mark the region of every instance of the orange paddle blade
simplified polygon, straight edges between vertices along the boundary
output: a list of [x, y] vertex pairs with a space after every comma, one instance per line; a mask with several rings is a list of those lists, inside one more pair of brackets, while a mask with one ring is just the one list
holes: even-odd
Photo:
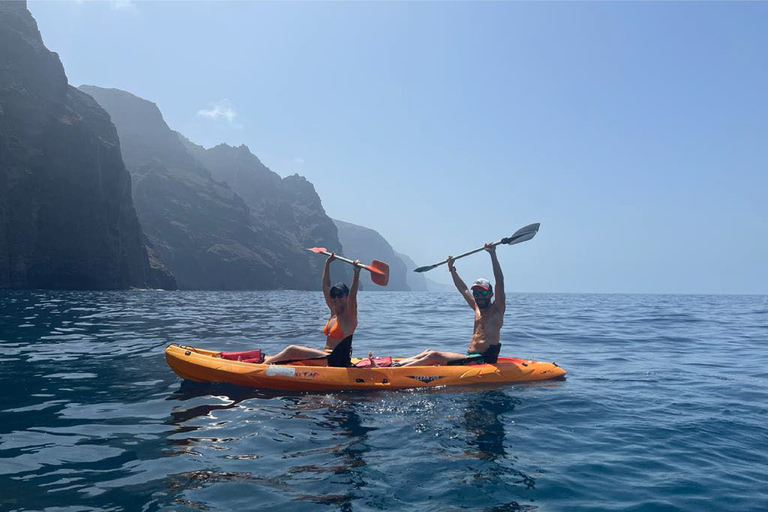
[[322, 247], [313, 247], [311, 248], [306, 249], [308, 250], [319, 254], [323, 253], [328, 252], [326, 248]]
[[389, 267], [387, 263], [378, 260], [374, 260], [371, 265], [363, 267], [371, 272], [371, 278], [374, 283], [381, 286], [387, 286], [389, 278]]

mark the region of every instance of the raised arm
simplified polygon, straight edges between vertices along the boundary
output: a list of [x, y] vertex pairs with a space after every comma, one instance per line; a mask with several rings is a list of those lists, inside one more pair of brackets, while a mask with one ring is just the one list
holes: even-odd
[[494, 303], [502, 304], [505, 309], [506, 303], [505, 304], [506, 299], [503, 274], [496, 253], [496, 247], [489, 243], [485, 245], [485, 250], [488, 251], [491, 257], [495, 283], [494, 297], [495, 297]]
[[353, 268], [353, 276], [351, 285], [349, 293], [347, 300], [347, 309], [356, 319], [357, 315], [357, 305], [356, 296], [358, 291], [359, 285], [359, 278], [361, 270], [361, 266], [358, 266], [361, 264], [360, 260], [355, 260]]
[[458, 290], [462, 295], [465, 299], [470, 307], [474, 310], [476, 306], [474, 299], [471, 293], [464, 282], [459, 276], [454, 265], [454, 261], [452, 257], [448, 255], [447, 261], [448, 269], [455, 285]]
[[326, 303], [331, 310], [331, 305], [330, 290], [331, 286], [330, 279], [330, 272], [329, 270], [330, 264], [335, 258], [335, 253], [331, 253], [331, 255], [326, 259], [322, 276], [322, 289]]

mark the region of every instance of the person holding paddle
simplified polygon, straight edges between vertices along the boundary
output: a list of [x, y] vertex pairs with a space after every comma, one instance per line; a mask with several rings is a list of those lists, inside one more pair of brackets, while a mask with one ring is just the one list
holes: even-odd
[[496, 243], [486, 243], [483, 248], [490, 254], [496, 285], [495, 296], [493, 287], [487, 279], [480, 278], [473, 283], [470, 291], [464, 282], [459, 276], [454, 265], [454, 258], [449, 256], [446, 261], [454, 283], [457, 288], [474, 312], [474, 331], [466, 354], [431, 350], [426, 350], [417, 355], [399, 362], [398, 366], [456, 365], [496, 363], [501, 348], [500, 333], [503, 323], [503, 317], [506, 309], [504, 283], [503, 274], [496, 253]]
[[324, 350], [320, 350], [297, 345], [290, 345], [275, 355], [265, 357], [264, 364], [276, 364], [294, 362], [306, 359], [327, 359], [328, 366], [351, 366], [352, 338], [357, 325], [357, 296], [360, 272], [364, 267], [359, 260], [350, 261], [353, 265], [354, 270], [351, 288], [341, 282], [331, 286], [329, 269], [330, 263], [337, 259], [335, 253], [325, 253], [330, 254], [326, 260], [322, 277], [322, 290], [331, 315], [324, 328], [324, 333], [327, 338]]

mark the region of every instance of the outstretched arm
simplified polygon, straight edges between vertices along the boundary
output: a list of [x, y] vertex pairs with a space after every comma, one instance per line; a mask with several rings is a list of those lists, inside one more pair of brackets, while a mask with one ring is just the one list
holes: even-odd
[[448, 255], [447, 261], [448, 269], [450, 273], [454, 283], [456, 287], [465, 299], [470, 307], [474, 310], [475, 308], [475, 302], [470, 291], [469, 291], [467, 286], [464, 282], [459, 276], [454, 265], [454, 261], [452, 257]]
[[357, 313], [357, 307], [356, 296], [358, 291], [359, 285], [359, 278], [361, 270], [361, 264], [360, 260], [355, 260], [353, 268], [353, 276], [349, 294], [347, 300], [347, 308], [351, 314], [353, 314], [356, 319]]
[[322, 279], [322, 288], [325, 300], [330, 310], [331, 308], [330, 288], [331, 288], [329, 267], [331, 262], [335, 259], [335, 253], [331, 253], [331, 255], [326, 259], [323, 272]]
[[495, 297], [495, 303], [502, 304], [505, 308], [505, 300], [506, 300], [503, 275], [496, 253], [496, 247], [490, 243], [486, 243], [484, 249], [490, 253], [495, 281], [495, 289], [494, 293]]

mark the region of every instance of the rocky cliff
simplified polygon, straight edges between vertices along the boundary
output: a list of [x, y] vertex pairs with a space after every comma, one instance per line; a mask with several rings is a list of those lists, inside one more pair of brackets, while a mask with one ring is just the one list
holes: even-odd
[[121, 158], [119, 139], [108, 115], [92, 98], [70, 86], [58, 56], [45, 47], [35, 21], [23, 1], [4, 2], [0, 3], [0, 288], [117, 289], [131, 287], [174, 287], [173, 277], [160, 266], [151, 267], [131, 197], [131, 179]]
[[[452, 284], [447, 284], [436, 282], [429, 278], [423, 273], [417, 273], [412, 271], [419, 266], [408, 256], [402, 253], [396, 252], [397, 256], [403, 261], [406, 266], [407, 271], [406, 276], [406, 280], [408, 285], [412, 291], [429, 291], [433, 292], [454, 291], [456, 287]], [[431, 272], [434, 272], [447, 271], [447, 267], [439, 267]]]
[[366, 286], [365, 290], [376, 290], [405, 291], [410, 290], [406, 276], [407, 270], [406, 265], [395, 252], [387, 241], [377, 232], [369, 228], [334, 219], [333, 221], [337, 226], [340, 240], [345, 251], [345, 256], [360, 259], [365, 262], [369, 262], [375, 259], [386, 262], [390, 268], [390, 277], [388, 287], [382, 288], [372, 285]]
[[427, 291], [428, 289], [426, 278], [422, 273], [417, 273], [412, 271], [417, 267], [411, 258], [404, 254], [395, 252], [396, 254], [406, 266], [406, 282], [412, 291]]
[[[252, 160], [259, 161], [244, 148], [220, 147], [217, 151], [200, 149], [196, 155], [189, 153], [195, 149], [168, 127], [156, 105], [124, 91], [82, 85], [81, 90], [94, 97], [110, 114], [120, 136], [123, 157], [133, 178], [133, 196], [142, 225], [154, 248], [155, 253], [175, 274], [182, 289], [318, 289], [322, 260], [302, 248], [299, 233], [312, 233], [313, 225], [282, 201], [276, 201], [274, 211], [265, 205], [250, 206], [226, 181], [225, 177], [240, 176], [242, 181], [232, 181], [248, 198], [255, 193], [243, 183], [249, 183], [243, 175], [254, 169]], [[254, 187], [266, 186], [284, 188], [301, 202], [322, 208], [311, 184], [300, 178], [281, 178], [257, 171], [256, 180], [264, 180]], [[208, 166], [216, 170], [220, 177], [214, 176]], [[293, 231], [284, 226], [295, 223]]]
[[[242, 197], [251, 210], [251, 214], [259, 225], [281, 236], [283, 240], [283, 257], [288, 265], [300, 272], [302, 268], [309, 270], [310, 287], [320, 279], [324, 259], [305, 250], [309, 247], [325, 247], [331, 251], [341, 251], [336, 225], [326, 213], [312, 183], [297, 174], [283, 178], [268, 168], [244, 145], [237, 147], [221, 144], [209, 149], [195, 144], [178, 133], [179, 138], [191, 154], [210, 170], [214, 179], [226, 183]], [[346, 280], [350, 277], [349, 269], [341, 265], [333, 265], [333, 278]]]

